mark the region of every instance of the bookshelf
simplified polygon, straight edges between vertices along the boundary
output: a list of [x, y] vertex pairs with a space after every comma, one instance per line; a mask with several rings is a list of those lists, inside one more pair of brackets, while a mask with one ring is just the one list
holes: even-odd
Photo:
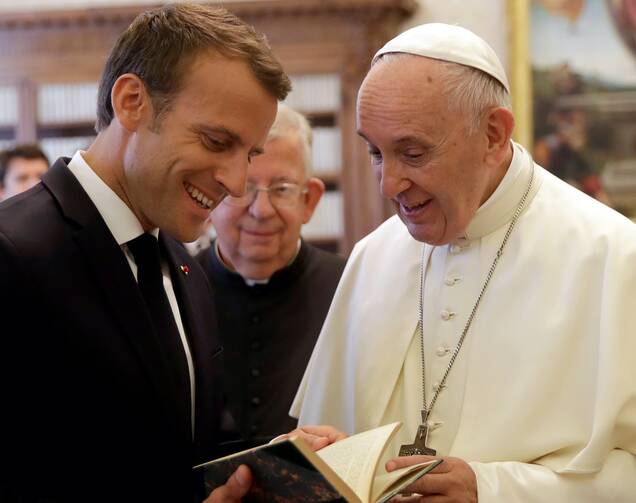
[[[375, 51], [396, 33], [399, 25], [416, 9], [416, 0], [240, 0], [223, 4], [266, 35], [290, 76], [295, 88], [285, 102], [306, 114], [314, 128], [313, 174], [323, 179], [328, 189], [311, 222], [302, 231], [306, 238], [322, 247], [348, 254], [354, 243], [376, 227], [392, 212], [382, 199], [371, 169], [365, 145], [355, 134], [355, 102], [357, 91]], [[97, 83], [106, 57], [118, 35], [139, 12], [152, 6], [129, 6], [0, 14], [0, 148], [15, 142], [38, 141], [52, 160], [61, 155], [71, 155], [76, 149], [86, 147], [94, 137], [95, 101]]]
[[13, 144], [15, 136], [15, 129], [18, 123], [18, 90], [16, 86], [6, 85], [0, 85], [0, 150]]

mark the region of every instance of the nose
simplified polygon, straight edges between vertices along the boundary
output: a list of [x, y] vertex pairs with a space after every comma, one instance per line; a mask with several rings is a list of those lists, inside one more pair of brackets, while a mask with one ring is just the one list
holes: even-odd
[[247, 178], [247, 172], [249, 165], [249, 160], [244, 156], [237, 156], [230, 159], [223, 165], [218, 167], [214, 175], [216, 182], [223, 186], [228, 195], [239, 197], [244, 195]]
[[255, 218], [260, 219], [264, 219], [268, 218], [272, 216], [276, 213], [276, 210], [272, 204], [267, 191], [263, 190], [256, 191], [255, 197], [249, 208], [250, 214]]
[[383, 196], [389, 199], [395, 198], [395, 197], [409, 188], [411, 184], [409, 180], [404, 175], [404, 170], [395, 162], [385, 160], [382, 166], [380, 174], [380, 188]]

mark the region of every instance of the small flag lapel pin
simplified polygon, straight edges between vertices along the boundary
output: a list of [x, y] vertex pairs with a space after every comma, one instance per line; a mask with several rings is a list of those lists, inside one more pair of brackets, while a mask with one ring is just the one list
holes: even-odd
[[184, 264], [180, 266], [180, 270], [181, 270], [183, 274], [187, 276], [189, 273], [189, 267], [186, 265]]

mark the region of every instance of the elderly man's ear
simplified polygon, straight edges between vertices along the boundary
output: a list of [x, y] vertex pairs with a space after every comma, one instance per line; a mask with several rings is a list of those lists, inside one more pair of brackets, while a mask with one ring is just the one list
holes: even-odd
[[305, 198], [305, 203], [303, 219], [303, 225], [309, 222], [314, 212], [316, 207], [325, 191], [325, 186], [322, 180], [312, 177], [307, 182], [307, 192], [304, 196]]
[[498, 107], [490, 110], [484, 120], [485, 133], [487, 141], [487, 146], [484, 161], [488, 164], [499, 166], [506, 158], [510, 151], [510, 141], [514, 125], [514, 118], [512, 112], [502, 107]]

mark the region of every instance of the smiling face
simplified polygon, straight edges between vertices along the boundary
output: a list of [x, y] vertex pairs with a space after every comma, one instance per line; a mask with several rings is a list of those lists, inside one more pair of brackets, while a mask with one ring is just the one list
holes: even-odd
[[324, 184], [316, 178], [305, 179], [303, 152], [299, 138], [295, 134], [271, 139], [265, 144], [265, 153], [255, 159], [248, 169], [248, 184], [263, 188], [285, 182], [306, 186], [307, 192], [299, 195], [295, 205], [281, 207], [272, 205], [267, 192], [259, 191], [251, 205], [243, 208], [224, 203], [212, 212], [211, 219], [217, 233], [217, 240], [221, 254], [227, 265], [234, 269], [245, 278], [256, 279], [265, 279], [289, 264], [296, 254], [302, 224], [309, 221], [324, 190]]
[[218, 205], [226, 194], [240, 195], [244, 189], [247, 169], [253, 157], [261, 151], [268, 131], [276, 114], [277, 100], [265, 91], [252, 74], [246, 62], [209, 53], [203, 53], [197, 57], [189, 68], [181, 89], [174, 98], [167, 110], [155, 121], [150, 100], [144, 88], [136, 83], [135, 78], [121, 77], [113, 88], [115, 114], [127, 135], [123, 164], [115, 182], [116, 190], [136, 215], [146, 230], [158, 227], [181, 241], [192, 241], [200, 235], [211, 210]]
[[444, 85], [441, 64], [435, 60], [417, 56], [405, 56], [377, 63], [370, 71], [362, 85], [358, 98], [358, 131], [368, 144], [374, 170], [380, 182], [382, 194], [392, 201], [399, 216], [415, 239], [434, 245], [445, 244], [459, 237], [467, 227], [479, 207], [495, 189], [502, 175], [500, 170], [494, 170], [486, 160], [489, 142], [485, 126], [480, 126], [475, 133], [468, 135], [466, 118], [461, 112], [449, 110], [448, 102], [442, 91]]

